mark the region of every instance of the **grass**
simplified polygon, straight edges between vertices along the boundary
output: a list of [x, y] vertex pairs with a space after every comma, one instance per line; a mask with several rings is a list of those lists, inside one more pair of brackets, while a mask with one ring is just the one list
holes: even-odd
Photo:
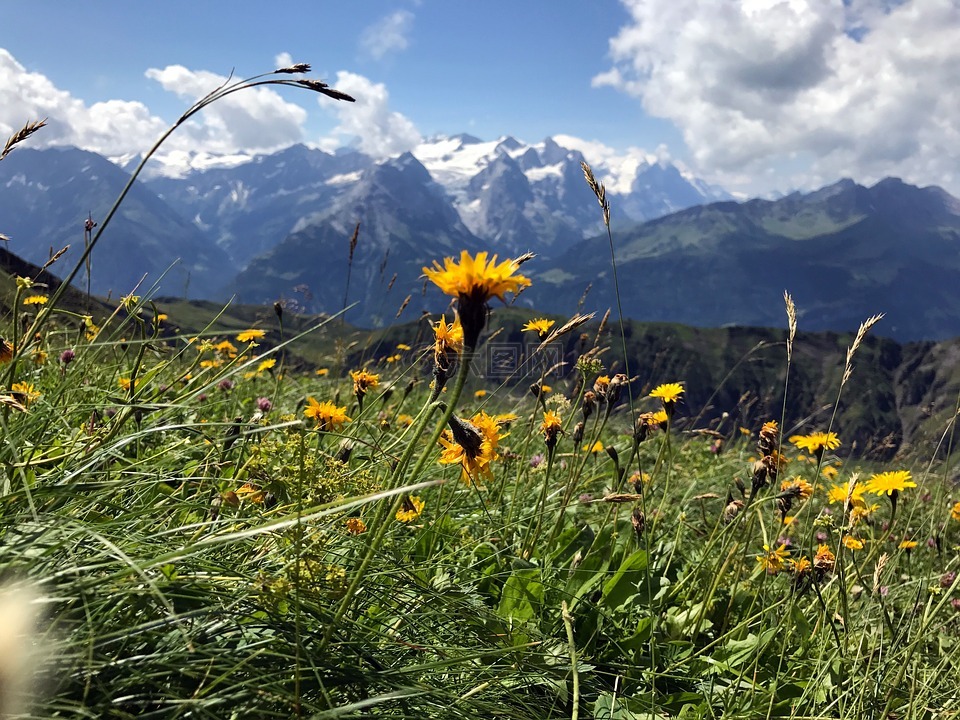
[[[557, 339], [573, 357], [563, 366], [535, 353], [500, 383], [468, 373], [491, 343], [519, 332], [515, 311], [481, 312], [490, 293], [459, 298], [467, 345], [437, 350], [432, 332], [412, 326], [359, 336], [334, 318], [298, 318], [277, 310], [165, 303], [129, 296], [118, 304], [70, 305], [71, 292], [54, 288], [46, 304], [22, 305], [26, 297], [47, 291], [31, 277], [6, 277], [8, 350], [3, 365], [0, 524], [6, 635], [0, 634], [3, 712], [38, 718], [325, 718], [396, 717], [423, 718], [947, 718], [960, 713], [958, 554], [960, 506], [945, 455], [933, 446], [912, 465], [862, 460], [846, 438], [801, 452], [770, 415], [739, 423], [704, 413], [690, 398], [714, 395], [701, 378], [663, 360], [634, 369], [642, 379], [617, 375], [644, 341], [632, 326], [574, 326]], [[834, 404], [807, 428], [828, 433], [858, 381], [857, 360], [874, 345], [851, 336], [847, 359], [819, 369]], [[808, 350], [791, 336], [791, 356], [781, 355], [784, 408], [807, 414], [786, 383]], [[718, 355], [732, 362], [724, 384], [745, 380], [730, 331]], [[911, 471], [895, 494], [878, 494], [877, 473]], [[561, 418], [562, 433], [544, 437], [545, 410]], [[266, 331], [260, 345], [236, 337], [250, 327]], [[693, 343], [692, 330], [675, 329], [677, 345]], [[360, 389], [350, 370], [375, 373]], [[942, 427], [944, 444], [952, 442], [952, 417]], [[675, 382], [676, 387], [650, 396], [652, 386]], [[466, 278], [451, 269], [445, 285]], [[536, 398], [529, 387], [551, 385]]]

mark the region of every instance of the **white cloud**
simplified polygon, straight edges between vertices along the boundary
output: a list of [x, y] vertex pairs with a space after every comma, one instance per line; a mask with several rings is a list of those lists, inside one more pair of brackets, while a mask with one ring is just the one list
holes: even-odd
[[275, 66], [277, 69], [291, 67], [294, 63], [291, 53], [285, 52], [281, 52], [275, 56]]
[[405, 116], [389, 109], [389, 94], [384, 84], [372, 82], [364, 76], [341, 70], [333, 87], [354, 97], [357, 102], [332, 104], [321, 99], [321, 107], [336, 114], [339, 123], [330, 136], [320, 143], [324, 148], [332, 148], [351, 138], [356, 138], [360, 150], [375, 157], [387, 157], [410, 150], [420, 143], [421, 136], [414, 124]]
[[792, 173], [792, 182], [813, 185], [847, 174], [865, 182], [897, 174], [912, 182], [942, 184], [957, 193], [960, 183], [960, 94], [955, 79], [960, 76], [960, 4], [952, 0], [743, 0], [716, 2], [693, 0], [622, 0], [632, 18], [609, 43], [613, 67], [593, 78], [596, 86], [611, 86], [641, 99], [647, 113], [669, 119], [679, 127], [698, 169], [726, 183], [745, 183], [781, 172]]
[[[274, 90], [262, 87], [236, 93], [207, 106], [197, 117], [199, 125], [192, 128], [193, 134], [203, 141], [207, 151], [227, 153], [243, 150], [250, 152], [264, 152], [278, 149], [303, 140], [303, 127], [307, 117], [306, 111], [297, 104], [286, 101]], [[224, 83], [226, 77], [205, 70], [194, 71], [180, 65], [172, 65], [161, 69], [152, 68], [146, 71], [146, 77], [155, 80], [165, 89], [190, 102], [197, 100]]]
[[114, 100], [87, 105], [67, 92], [59, 89], [44, 75], [27, 71], [8, 51], [0, 48], [0, 135], [6, 137], [20, 129], [26, 121], [48, 118], [48, 125], [29, 139], [29, 146], [74, 145], [108, 155], [118, 155], [148, 148], [167, 127], [166, 122], [150, 113], [143, 103]]
[[360, 45], [363, 51], [375, 59], [380, 59], [389, 53], [405, 50], [409, 44], [409, 34], [412, 30], [414, 15], [406, 10], [398, 10], [366, 28], [362, 33], [360, 39]]

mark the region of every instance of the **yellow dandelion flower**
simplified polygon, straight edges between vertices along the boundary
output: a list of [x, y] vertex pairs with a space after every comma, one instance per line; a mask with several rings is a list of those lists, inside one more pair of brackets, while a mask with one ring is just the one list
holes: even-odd
[[452, 323], [448, 324], [445, 320], [445, 314], [440, 319], [434, 327], [435, 338], [434, 347], [434, 356], [436, 364], [444, 369], [450, 368], [450, 362], [462, 353], [464, 341], [463, 329], [459, 317], [455, 315]]
[[396, 345], [396, 349], [402, 351], [408, 351], [412, 349], [411, 346], [408, 345], [404, 343], [399, 343]]
[[522, 288], [532, 284], [529, 279], [517, 273], [519, 266], [515, 260], [508, 259], [498, 264], [496, 254], [488, 261], [488, 252], [479, 252], [474, 259], [465, 249], [461, 254], [459, 264], [452, 258], [445, 258], [443, 267], [435, 260], [433, 268], [423, 267], [423, 273], [446, 294], [462, 299], [466, 298], [482, 304], [495, 297], [505, 301], [504, 294], [510, 292], [515, 294]]
[[[832, 485], [827, 492], [828, 496], [828, 500], [830, 504], [839, 503], [844, 503], [847, 497], [848, 487], [846, 483]], [[866, 490], [864, 486], [857, 482], [853, 488], [851, 495], [851, 502], [855, 505], [863, 505], [863, 496]]]
[[367, 526], [362, 519], [355, 517], [347, 518], [345, 525], [348, 533], [352, 535], [357, 535], [361, 534], [367, 530]]
[[551, 450], [556, 446], [559, 434], [562, 432], [562, 419], [553, 411], [548, 409], [544, 414], [540, 430], [544, 437], [547, 448]]
[[852, 501], [853, 507], [850, 511], [850, 520], [852, 525], [857, 525], [866, 520], [875, 512], [879, 509], [879, 505], [875, 503], [868, 505], [862, 500], [858, 501]]
[[817, 454], [821, 453], [825, 450], [833, 450], [840, 446], [841, 442], [836, 434], [832, 432], [817, 432], [807, 435], [795, 435], [788, 438], [789, 442], [801, 450], [805, 450], [811, 454]]
[[956, 521], [960, 522], [960, 502], [957, 502], [952, 506], [951, 511], [951, 518]]
[[829, 480], [833, 480], [837, 477], [839, 473], [836, 467], [830, 466], [826, 466], [822, 468], [821, 473], [825, 479]]
[[23, 305], [27, 306], [38, 305], [45, 305], [48, 301], [48, 297], [43, 295], [32, 295], [27, 297], [23, 301]]
[[477, 399], [481, 399], [485, 397], [488, 393], [487, 390], [483, 389], [477, 389], [479, 390], [475, 391], [474, 396]]
[[843, 544], [852, 551], [858, 551], [863, 549], [864, 545], [863, 541], [850, 535], [846, 535], [843, 540]]
[[[237, 357], [238, 351], [236, 347], [228, 340], [225, 340], [213, 346], [213, 350], [222, 357], [230, 358], [232, 359]], [[202, 353], [203, 344], [201, 344], [199, 349]]]
[[218, 359], [207, 359], [201, 361], [199, 365], [202, 368], [210, 369], [211, 368], [218, 368], [222, 366], [222, 360]]
[[4, 364], [9, 362], [12, 360], [14, 352], [14, 348], [12, 344], [0, 338], [0, 364]]
[[316, 375], [323, 377], [328, 375], [329, 373], [329, 369], [327, 368], [320, 368], [316, 370]]
[[259, 363], [256, 370], [256, 374], [259, 374], [265, 371], [268, 371], [274, 368], [277, 362], [275, 358], [269, 358], [264, 360]]
[[789, 571], [797, 576], [804, 575], [810, 572], [812, 568], [812, 564], [809, 558], [804, 556], [796, 560], [792, 559], [788, 560], [789, 566]]
[[601, 441], [597, 440], [591, 445], [584, 445], [582, 449], [595, 454], [604, 451], [604, 446]]
[[264, 330], [260, 329], [249, 329], [239, 333], [236, 337], [237, 342], [246, 343], [264, 338], [266, 334]]
[[135, 387], [140, 384], [141, 380], [139, 378], [135, 381], [132, 381], [130, 378], [122, 377], [118, 379], [118, 383], [119, 387], [125, 391], [130, 391], [132, 387]]
[[898, 545], [898, 549], [903, 549], [909, 551], [917, 547], [918, 543], [917, 541], [908, 539], [903, 539]]
[[540, 338], [546, 337], [553, 325], [555, 325], [555, 321], [544, 318], [537, 318], [529, 321], [520, 329], [523, 331], [533, 331], [537, 332]]
[[409, 523], [419, 517], [422, 512], [425, 505], [424, 501], [417, 496], [406, 495], [402, 501], [400, 507], [397, 511], [395, 516], [397, 521], [405, 523]]
[[657, 386], [649, 395], [649, 397], [660, 399], [665, 406], [673, 404], [677, 402], [685, 391], [683, 387], [682, 383], [668, 383]]
[[492, 479], [491, 463], [499, 457], [497, 449], [500, 440], [508, 435], [500, 433], [501, 426], [497, 418], [482, 411], [467, 421], [454, 416], [449, 420], [450, 430], [445, 430], [439, 441], [443, 449], [439, 460], [440, 464], [459, 464], [461, 468], [461, 479], [466, 481], [484, 478]]
[[799, 477], [796, 477], [790, 480], [784, 480], [781, 484], [780, 491], [786, 493], [788, 492], [802, 500], [806, 500], [813, 494], [813, 486], [807, 481]]
[[395, 354], [390, 356], [386, 357], [386, 363], [391, 364], [396, 363], [402, 359], [402, 354]]
[[314, 419], [318, 425], [318, 429], [325, 432], [338, 431], [342, 427], [344, 423], [353, 421], [346, 414], [346, 407], [339, 407], [329, 401], [318, 402], [312, 395], [307, 401], [307, 405], [304, 411], [305, 417]]
[[771, 549], [769, 545], [763, 544], [764, 553], [756, 555], [757, 560], [768, 574], [776, 574], [780, 572], [784, 569], [785, 563], [790, 556], [790, 552], [786, 549], [786, 545], [782, 544], [776, 549]]
[[750, 437], [752, 435], [752, 431], [745, 427], [741, 426], [738, 428], [741, 435], [746, 437]]
[[265, 500], [265, 492], [260, 488], [250, 483], [246, 483], [236, 490], [235, 493], [239, 500], [243, 500], [258, 504], [263, 504]]
[[350, 375], [353, 381], [353, 386], [354, 394], [358, 396], [364, 396], [368, 389], [377, 387], [379, 384], [379, 375], [367, 372], [366, 370], [359, 370], [357, 371], [350, 371]]
[[890, 495], [895, 492], [899, 492], [911, 487], [917, 487], [916, 483], [912, 481], [910, 472], [906, 470], [899, 470], [897, 471], [888, 471], [872, 475], [866, 485], [866, 490], [877, 495]]
[[396, 419], [397, 423], [405, 427], [410, 427], [413, 423], [413, 417], [407, 414], [400, 414]]
[[821, 574], [832, 572], [835, 566], [835, 555], [826, 544], [819, 544], [818, 549], [813, 562], [814, 568]]
[[41, 393], [37, 391], [34, 385], [28, 382], [16, 382], [11, 385], [11, 392], [16, 399], [20, 400], [23, 404], [28, 405], [41, 397]]

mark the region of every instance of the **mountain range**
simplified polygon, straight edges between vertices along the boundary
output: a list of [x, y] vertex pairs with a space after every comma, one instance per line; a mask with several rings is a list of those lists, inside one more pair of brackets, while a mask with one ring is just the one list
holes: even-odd
[[[888, 313], [879, 332], [901, 340], [960, 336], [960, 292], [954, 279], [960, 260], [960, 202], [938, 188], [917, 188], [891, 178], [867, 188], [847, 179], [812, 193], [795, 193], [778, 199], [734, 202], [730, 195], [657, 158], [584, 157], [590, 147], [562, 135], [531, 146], [509, 137], [489, 142], [461, 135], [431, 138], [403, 155], [379, 161], [350, 148], [331, 153], [303, 146], [210, 167], [181, 171], [162, 165], [151, 166], [126, 199], [93, 256], [91, 286], [96, 293], [128, 293], [146, 275], [141, 291], [155, 284], [160, 295], [262, 303], [280, 300], [305, 312], [336, 312], [351, 303], [350, 321], [374, 326], [444, 307], [446, 301], [422, 282], [421, 267], [462, 250], [485, 250], [507, 257], [531, 250], [539, 256], [523, 268], [536, 281], [516, 302], [545, 313], [570, 314], [578, 308], [617, 311], [609, 243], [596, 199], [584, 181], [580, 162], [587, 160], [608, 188], [620, 303], [626, 316], [642, 320], [668, 320], [703, 326], [785, 324], [782, 293], [789, 289], [798, 304], [801, 326], [811, 330], [850, 330], [870, 314]], [[76, 257], [83, 244], [82, 224], [88, 213], [100, 220], [128, 179], [130, 167], [75, 148], [36, 150], [20, 147], [0, 164], [0, 230], [12, 238], [8, 249], [39, 265], [63, 245], [73, 245], [54, 270]], [[349, 242], [359, 224], [356, 247]]]

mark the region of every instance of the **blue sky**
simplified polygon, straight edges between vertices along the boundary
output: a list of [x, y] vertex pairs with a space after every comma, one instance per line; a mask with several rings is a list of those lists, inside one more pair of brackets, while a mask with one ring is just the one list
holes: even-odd
[[738, 0], [453, 1], [268, 4], [260, 2], [69, 2], [65, 0], [6, 14], [0, 34], [0, 130], [11, 131], [41, 112], [58, 123], [37, 142], [78, 144], [115, 156], [148, 146], [162, 124], [171, 122], [198, 93], [234, 68], [240, 77], [273, 68], [278, 56], [313, 64], [315, 76], [356, 94], [366, 107], [338, 108], [307, 93], [264, 94], [236, 112], [245, 112], [246, 132], [223, 130], [237, 120], [228, 107], [174, 147], [224, 153], [266, 151], [298, 140], [330, 148], [358, 136], [369, 151], [390, 155], [431, 134], [468, 132], [489, 140], [508, 133], [531, 143], [559, 133], [602, 144], [606, 151], [627, 152], [631, 148], [668, 155], [707, 179], [742, 192], [757, 193], [817, 186], [847, 175], [866, 183], [891, 175], [960, 192], [960, 99], [954, 86], [960, 71], [960, 8], [954, 0]]

